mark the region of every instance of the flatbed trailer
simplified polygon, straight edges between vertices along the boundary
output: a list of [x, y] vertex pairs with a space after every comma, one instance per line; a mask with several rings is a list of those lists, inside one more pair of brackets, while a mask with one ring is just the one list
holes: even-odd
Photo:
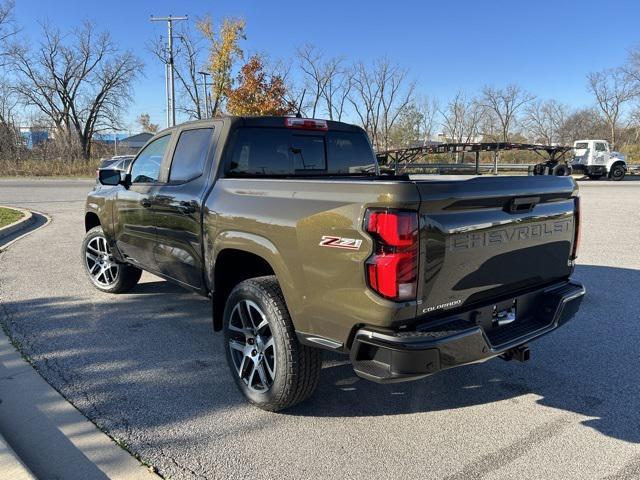
[[[376, 152], [376, 156], [382, 169], [390, 173], [399, 174], [409, 168], [414, 169], [431, 169], [435, 168], [439, 170], [471, 169], [476, 174], [481, 174], [481, 170], [488, 166], [480, 164], [480, 154], [484, 152], [494, 152], [493, 173], [497, 174], [500, 167], [516, 170], [527, 170], [528, 174], [541, 175], [547, 174], [554, 175], [567, 175], [571, 174], [571, 169], [565, 158], [566, 154], [572, 150], [572, 146], [563, 146], [506, 142], [463, 142], [461, 143], [442, 143], [406, 148], [394, 149]], [[536, 164], [498, 164], [499, 151], [532, 151], [544, 160]], [[419, 163], [418, 160], [429, 154], [461, 154], [473, 153], [476, 161], [472, 164], [466, 163], [445, 164]]]

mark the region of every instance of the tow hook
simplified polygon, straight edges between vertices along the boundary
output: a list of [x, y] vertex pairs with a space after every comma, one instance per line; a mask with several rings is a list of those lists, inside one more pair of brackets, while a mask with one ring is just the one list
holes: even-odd
[[526, 345], [521, 345], [510, 349], [505, 352], [499, 357], [506, 361], [515, 360], [521, 362], [527, 362], [530, 358], [530, 348]]

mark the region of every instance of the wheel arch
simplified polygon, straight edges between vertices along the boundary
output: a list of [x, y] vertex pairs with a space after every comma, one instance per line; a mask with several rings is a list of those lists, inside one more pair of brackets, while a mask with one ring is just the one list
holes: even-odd
[[612, 168], [615, 166], [621, 164], [627, 171], [627, 165], [626, 161], [619, 158], [612, 158], [607, 164], [607, 174], [609, 174]]
[[87, 232], [93, 228], [94, 228], [101, 225], [100, 219], [99, 219], [98, 215], [94, 212], [89, 211], [85, 215], [85, 232]]
[[274, 244], [264, 237], [244, 232], [226, 232], [218, 236], [213, 249], [216, 253], [214, 262], [209, 271], [209, 285], [211, 286], [213, 303], [212, 309], [213, 325], [215, 332], [221, 330], [224, 311], [226, 301], [231, 291], [237, 284], [246, 279], [271, 275], [275, 276], [281, 288], [292, 318], [295, 324], [294, 316], [289, 301], [293, 296], [291, 277]]

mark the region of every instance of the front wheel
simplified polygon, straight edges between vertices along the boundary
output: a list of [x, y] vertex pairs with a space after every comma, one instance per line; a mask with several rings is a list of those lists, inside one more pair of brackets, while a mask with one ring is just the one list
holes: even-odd
[[623, 165], [619, 164], [617, 164], [612, 167], [609, 173], [609, 176], [611, 180], [615, 181], [619, 181], [623, 179], [625, 175], [626, 171], [626, 170]]
[[87, 232], [82, 245], [81, 254], [85, 272], [94, 286], [101, 291], [111, 293], [122, 293], [127, 291], [134, 287], [140, 278], [142, 271], [139, 269], [130, 265], [116, 262], [111, 253], [105, 236], [101, 226], [97, 226]]
[[270, 411], [280, 411], [303, 401], [311, 396], [318, 384], [321, 367], [322, 354], [320, 350], [300, 344], [298, 340], [280, 288], [274, 275], [244, 280], [232, 290], [226, 303], [224, 315], [224, 339], [227, 361], [236, 385], [248, 401], [259, 408]]

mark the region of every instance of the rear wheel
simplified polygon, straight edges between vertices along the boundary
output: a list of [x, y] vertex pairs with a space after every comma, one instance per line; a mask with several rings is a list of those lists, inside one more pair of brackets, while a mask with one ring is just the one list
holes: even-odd
[[611, 169], [609, 173], [609, 178], [614, 181], [619, 181], [623, 179], [625, 175], [626, 171], [626, 170], [622, 164], [615, 164]]
[[136, 285], [141, 275], [141, 270], [133, 266], [117, 262], [112, 256], [105, 236], [101, 225], [90, 229], [86, 234], [82, 246], [81, 256], [85, 271], [94, 286], [101, 291], [111, 293], [122, 293], [128, 291]]
[[228, 364], [236, 384], [248, 401], [261, 409], [272, 411], [282, 410], [303, 401], [312, 395], [318, 384], [321, 366], [321, 350], [299, 344], [280, 288], [274, 276], [267, 276], [246, 280], [238, 284], [229, 295], [224, 311], [224, 341]]

